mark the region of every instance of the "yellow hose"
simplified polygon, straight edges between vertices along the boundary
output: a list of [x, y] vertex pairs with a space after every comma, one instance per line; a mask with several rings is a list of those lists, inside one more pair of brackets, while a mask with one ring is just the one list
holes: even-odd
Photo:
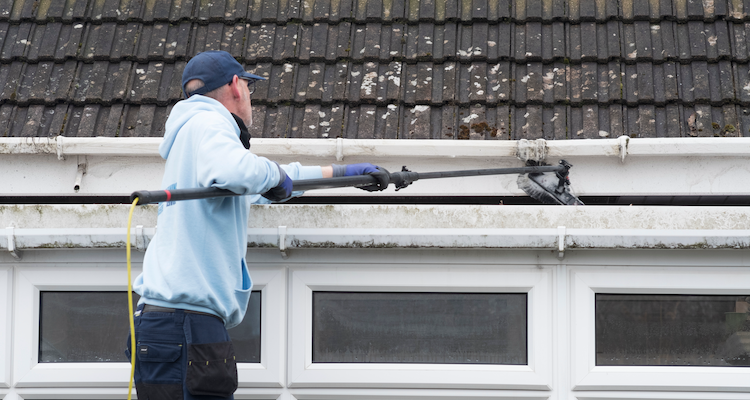
[[129, 317], [131, 344], [131, 358], [130, 362], [131, 366], [129, 383], [128, 388], [128, 400], [132, 400], [132, 393], [134, 376], [136, 351], [135, 346], [134, 310], [133, 309], [132, 283], [131, 274], [131, 251], [130, 247], [131, 225], [133, 213], [139, 199], [136, 197], [132, 204], [129, 214], [127, 229], [126, 248], [127, 268]]

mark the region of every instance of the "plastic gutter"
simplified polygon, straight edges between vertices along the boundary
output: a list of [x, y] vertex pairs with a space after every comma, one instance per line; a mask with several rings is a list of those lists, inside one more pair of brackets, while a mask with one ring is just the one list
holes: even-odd
[[[546, 229], [326, 229], [292, 228], [281, 226], [277, 228], [250, 229], [248, 233], [248, 248], [276, 248], [282, 251], [295, 248], [306, 249], [318, 248], [327, 249], [355, 248], [360, 249], [385, 249], [428, 248], [465, 249], [469, 248], [502, 249], [555, 250], [562, 254], [568, 250], [599, 249], [750, 249], [750, 230], [658, 230], [636, 229], [568, 229], [561, 227]], [[5, 228], [4, 240], [0, 240], [0, 250], [14, 252], [20, 260], [20, 252], [27, 250], [60, 249], [125, 249], [126, 230], [122, 228], [38, 229]], [[135, 249], [144, 252], [157, 229], [138, 226], [131, 231], [131, 242]]]
[[[730, 156], [747, 157], [750, 153], [750, 138], [647, 138], [633, 139], [626, 136], [612, 139], [558, 140], [548, 141], [541, 139], [534, 140], [504, 141], [407, 140], [317, 139], [270, 139], [252, 138], [252, 149], [257, 154], [271, 156], [305, 156], [334, 157], [340, 161], [346, 156], [388, 157], [395, 156], [424, 157], [450, 157], [465, 158], [480, 157], [541, 158], [549, 157], [590, 156], [618, 157], [623, 160], [628, 156]], [[61, 159], [67, 156], [80, 155], [103, 156], [159, 156], [158, 148], [162, 138], [76, 138], [59, 136], [54, 138], [0, 138], [0, 154], [55, 154]]]

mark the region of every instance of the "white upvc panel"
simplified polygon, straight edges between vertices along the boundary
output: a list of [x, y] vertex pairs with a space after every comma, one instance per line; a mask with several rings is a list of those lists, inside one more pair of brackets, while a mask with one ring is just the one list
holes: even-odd
[[6, 388], [10, 387], [11, 375], [12, 345], [11, 341], [12, 335], [11, 329], [12, 325], [12, 296], [13, 292], [12, 283], [12, 269], [9, 267], [0, 267], [0, 388]]
[[327, 389], [295, 389], [290, 391], [293, 400], [422, 400], [426, 399], [453, 400], [473, 400], [496, 399], [545, 400], [550, 399], [550, 393], [545, 391], [497, 390], [444, 389], [337, 389], [333, 390]]
[[583, 267], [571, 268], [571, 303], [572, 369], [574, 390], [648, 390], [683, 391], [750, 392], [750, 367], [652, 366], [595, 366], [595, 297], [596, 293], [621, 294], [684, 294], [707, 295], [742, 295], [750, 292], [750, 267], [723, 268], [719, 267], [666, 267], [657, 265], [650, 267]]
[[667, 392], [627, 391], [629, 392], [617, 391], [602, 392], [596, 391], [577, 392], [572, 398], [574, 400], [748, 400], [748, 393], [726, 392]]
[[[127, 291], [127, 272], [123, 265], [115, 266], [103, 266], [85, 267], [60, 266], [52, 267], [32, 266], [15, 268], [15, 300], [14, 343], [13, 379], [15, 387], [127, 387], [130, 371], [130, 363], [39, 363], [39, 315], [40, 291]], [[134, 268], [133, 275], [137, 276], [141, 271]]]
[[253, 283], [253, 290], [261, 290], [261, 348], [260, 363], [238, 363], [239, 388], [247, 387], [251, 388], [264, 387], [281, 388], [284, 384], [284, 371], [283, 364], [286, 342], [285, 338], [286, 314], [286, 271], [282, 269], [255, 269], [250, 265], [250, 273]]
[[[289, 340], [289, 369], [288, 388], [330, 387], [373, 388], [442, 388], [550, 390], [552, 377], [551, 312], [551, 269], [547, 267], [512, 267], [493, 269], [468, 265], [438, 266], [429, 269], [419, 268], [409, 269], [409, 265], [359, 265], [347, 269], [311, 268], [291, 269]], [[527, 318], [528, 365], [405, 364], [353, 363], [312, 363], [312, 293], [317, 290], [348, 291], [410, 292], [457, 292], [528, 293]]]

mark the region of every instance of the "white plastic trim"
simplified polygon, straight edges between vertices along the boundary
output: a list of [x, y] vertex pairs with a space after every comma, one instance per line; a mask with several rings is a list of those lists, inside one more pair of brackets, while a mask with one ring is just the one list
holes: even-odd
[[0, 388], [6, 388], [10, 387], [11, 381], [11, 363], [13, 350], [11, 344], [12, 330], [12, 297], [13, 293], [12, 282], [12, 269], [9, 267], [0, 267]]
[[[358, 139], [305, 139], [253, 138], [253, 151], [258, 154], [272, 157], [285, 156], [315, 156], [341, 160], [351, 156], [385, 157], [395, 156], [441, 158], [505, 157], [515, 159], [518, 153], [519, 141], [474, 141], [428, 140]], [[629, 156], [727, 156], [748, 157], [750, 153], [750, 138], [626, 138], [586, 140], [565, 140], [545, 141], [547, 158], [582, 156], [603, 156], [623, 158], [625, 154]], [[59, 136], [53, 139], [45, 138], [0, 138], [0, 154], [55, 154], [61, 159], [69, 155], [152, 156], [157, 157], [161, 138], [79, 138]]]
[[[383, 229], [289, 228], [280, 226], [275, 228], [249, 229], [248, 234], [248, 247], [274, 247], [285, 253], [294, 248], [486, 248], [509, 249], [550, 249], [562, 253], [572, 249], [750, 249], [750, 230], [678, 230], [634, 229], [569, 229], [562, 227], [546, 229]], [[125, 229], [115, 228], [82, 228], [78, 229], [13, 229], [14, 245], [13, 250], [24, 249], [125, 248]], [[155, 233], [155, 228], [136, 227], [131, 233], [131, 244], [143, 251]], [[0, 242], [0, 249], [9, 250], [9, 244]]]

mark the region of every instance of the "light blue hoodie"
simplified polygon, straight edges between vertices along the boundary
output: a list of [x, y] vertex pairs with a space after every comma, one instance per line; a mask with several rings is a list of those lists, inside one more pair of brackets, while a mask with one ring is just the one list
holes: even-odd
[[[217, 187], [249, 195], [160, 203], [156, 234], [149, 245], [144, 258], [143, 271], [135, 280], [134, 289], [141, 297], [140, 303], [205, 312], [220, 316], [228, 329], [238, 325], [244, 318], [252, 286], [245, 259], [247, 248], [247, 225], [250, 203], [266, 201], [256, 194], [263, 193], [278, 184], [279, 172], [276, 164], [245, 149], [239, 139], [239, 128], [228, 110], [216, 100], [203, 96], [196, 95], [175, 104], [166, 123], [164, 139], [159, 148], [160, 155], [167, 160], [161, 189], [178, 188]], [[297, 163], [282, 166], [292, 180], [322, 178], [320, 166], [304, 167]]]

